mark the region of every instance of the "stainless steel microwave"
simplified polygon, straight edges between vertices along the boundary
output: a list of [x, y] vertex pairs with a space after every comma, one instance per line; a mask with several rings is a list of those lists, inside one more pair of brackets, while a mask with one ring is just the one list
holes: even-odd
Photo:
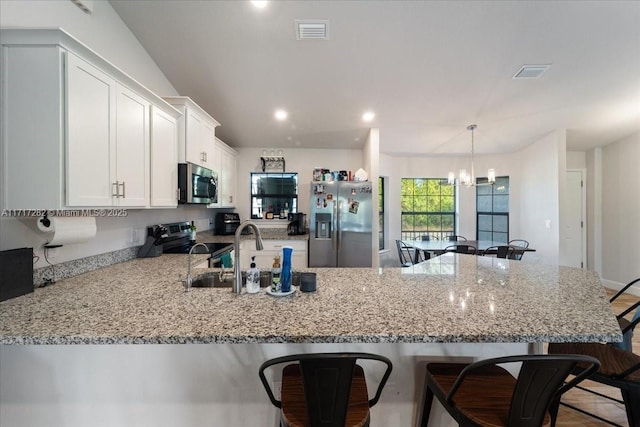
[[218, 178], [217, 173], [209, 169], [190, 163], [178, 163], [178, 188], [179, 192], [178, 203], [183, 204], [206, 204], [217, 203], [218, 199]]

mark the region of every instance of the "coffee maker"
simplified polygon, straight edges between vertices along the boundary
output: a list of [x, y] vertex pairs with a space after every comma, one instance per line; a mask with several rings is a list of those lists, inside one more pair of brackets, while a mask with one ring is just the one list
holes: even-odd
[[288, 225], [288, 235], [301, 235], [306, 234], [306, 225], [305, 227], [306, 219], [306, 214], [302, 213], [289, 214], [292, 215], [292, 221]]

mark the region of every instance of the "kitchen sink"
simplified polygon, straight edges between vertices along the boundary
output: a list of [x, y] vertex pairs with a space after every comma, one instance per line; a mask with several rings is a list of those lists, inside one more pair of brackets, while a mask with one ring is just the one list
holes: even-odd
[[[197, 288], [228, 288], [232, 287], [233, 281], [233, 277], [230, 275], [225, 276], [222, 281], [218, 272], [213, 273], [207, 273], [197, 276], [192, 282], [192, 287]], [[271, 271], [262, 271], [260, 277], [260, 283], [261, 287], [266, 287], [271, 285]], [[242, 271], [242, 286], [245, 286], [246, 280], [246, 272]]]
[[192, 287], [199, 288], [231, 288], [233, 283], [233, 277], [226, 277], [222, 281], [218, 273], [208, 275], [200, 276], [192, 281]]

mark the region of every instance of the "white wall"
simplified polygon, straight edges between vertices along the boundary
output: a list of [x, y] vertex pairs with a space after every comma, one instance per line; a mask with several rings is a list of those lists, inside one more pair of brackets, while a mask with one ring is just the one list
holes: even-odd
[[[95, 1], [93, 13], [86, 14], [68, 0], [24, 1], [9, 1], [1, 0], [0, 5], [0, 25], [4, 27], [61, 27], [85, 44], [153, 91], [160, 95], [178, 95], [176, 91], [141, 45], [122, 21], [107, 1]], [[129, 210], [127, 218], [97, 218], [98, 233], [96, 238], [87, 243], [64, 246], [57, 251], [57, 256], [52, 262], [57, 263], [143, 244], [144, 227], [152, 224], [185, 220], [195, 220], [199, 230], [209, 229], [209, 218], [213, 216], [214, 212], [203, 207], [189, 207], [167, 210]], [[1, 217], [0, 222], [0, 250], [22, 247], [34, 247], [41, 260], [34, 266], [37, 268], [46, 266], [40, 247], [46, 242], [45, 236], [36, 230], [34, 218], [13, 218]], [[132, 241], [133, 229], [138, 231], [137, 241]]]
[[[380, 133], [378, 128], [372, 128], [369, 133], [363, 149], [364, 163], [366, 165], [365, 170], [367, 171], [370, 181], [376, 184], [379, 176], [380, 167], [379, 143]], [[372, 196], [374, 203], [372, 211], [372, 249], [371, 253], [372, 261], [371, 266], [377, 269], [380, 265], [380, 260], [377, 249], [379, 246], [379, 239], [378, 235], [379, 231], [378, 210], [376, 209], [379, 191], [378, 185], [373, 185]]]
[[578, 152], [568, 151], [566, 154], [566, 169], [582, 169], [587, 167], [586, 164], [587, 152]]
[[602, 150], [602, 248], [603, 266], [602, 277], [607, 280], [619, 283], [627, 283], [636, 278], [640, 277], [640, 222], [640, 174], [639, 170], [640, 160], [640, 132], [618, 142], [605, 146]]
[[[521, 176], [524, 178], [519, 189], [521, 200], [520, 227], [524, 238], [530, 242], [531, 246], [537, 250], [536, 254], [542, 263], [557, 264], [559, 259], [559, 230], [560, 207], [559, 198], [561, 193], [559, 176], [564, 176], [564, 173], [560, 174], [560, 168], [564, 168], [564, 157], [560, 160], [560, 151], [565, 145], [565, 132], [557, 131], [549, 134], [524, 149], [520, 153], [522, 161], [520, 167]], [[547, 229], [547, 220], [549, 225]]]
[[107, 1], [98, 0], [93, 2], [94, 7], [92, 14], [86, 14], [69, 0], [24, 1], [2, 0], [0, 4], [0, 27], [60, 27], [154, 92], [160, 95], [179, 95], [142, 46]]

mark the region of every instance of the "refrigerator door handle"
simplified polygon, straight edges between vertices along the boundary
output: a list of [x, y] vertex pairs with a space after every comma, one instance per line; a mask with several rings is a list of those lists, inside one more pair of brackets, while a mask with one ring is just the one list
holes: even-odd
[[336, 226], [337, 234], [337, 253], [339, 256], [341, 249], [342, 237], [342, 233], [340, 217], [342, 210], [342, 201], [338, 199], [337, 206], [337, 213], [336, 218], [337, 228]]
[[337, 252], [338, 248], [337, 241], [338, 237], [337, 232], [337, 224], [338, 204], [338, 200], [336, 200], [333, 204], [333, 215], [331, 223], [332, 230], [331, 231], [332, 250], [335, 252], [333, 253]]

